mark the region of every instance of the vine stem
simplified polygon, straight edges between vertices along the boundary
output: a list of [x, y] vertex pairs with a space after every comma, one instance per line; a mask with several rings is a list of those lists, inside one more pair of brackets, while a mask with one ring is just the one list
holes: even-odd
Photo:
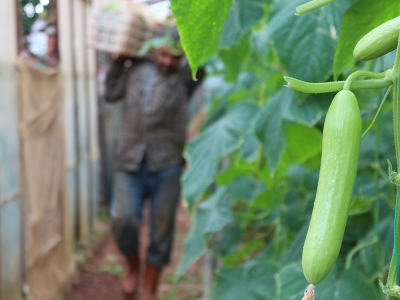
[[345, 270], [350, 269], [352, 261], [353, 256], [359, 251], [364, 248], [368, 246], [372, 245], [378, 242], [378, 238], [376, 237], [375, 237], [371, 240], [365, 241], [360, 243], [353, 248], [348, 254], [345, 261]]
[[[400, 160], [400, 91], [400, 83], [399, 79], [400, 71], [400, 38], [398, 42], [396, 57], [393, 69], [392, 79], [393, 81], [393, 118], [394, 136], [396, 156], [397, 168], [399, 170]], [[390, 266], [389, 271], [387, 282], [387, 287], [391, 290], [395, 287], [399, 285], [400, 278], [399, 261], [398, 256], [398, 252], [400, 240], [398, 237], [398, 233], [400, 232], [400, 224], [399, 220], [400, 212], [400, 205], [398, 205], [398, 198], [400, 191], [400, 187], [396, 185], [396, 203], [395, 207], [394, 230], [394, 249]], [[392, 296], [386, 294], [386, 300], [392, 300], [397, 299]]]
[[335, 1], [336, 0], [314, 0], [310, 1], [297, 7], [296, 6], [296, 11], [295, 15], [298, 16], [314, 10], [323, 6], [331, 3]]
[[[287, 87], [291, 88], [291, 89], [305, 93], [314, 94], [326, 93], [333, 92], [337, 92], [343, 89], [345, 81], [338, 81], [318, 83], [312, 83], [304, 81], [288, 76], [284, 76], [284, 78], [287, 83]], [[392, 81], [386, 77], [382, 79], [375, 79], [361, 80], [353, 81], [351, 85], [351, 90], [370, 89], [384, 88], [388, 87], [392, 85]]]
[[363, 70], [358, 70], [351, 74], [346, 80], [343, 87], [343, 90], [350, 90], [352, 83], [355, 79], [355, 78], [363, 76], [371, 78], [381, 79], [385, 78], [386, 72], [377, 73]]

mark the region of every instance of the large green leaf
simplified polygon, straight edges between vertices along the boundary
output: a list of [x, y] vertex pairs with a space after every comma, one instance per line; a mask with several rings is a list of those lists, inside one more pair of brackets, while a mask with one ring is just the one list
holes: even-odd
[[[282, 155], [285, 154], [285, 161], [286, 167], [291, 163], [297, 162], [302, 163], [319, 153], [321, 148], [321, 138], [318, 130], [309, 128], [303, 125], [289, 125], [286, 131], [286, 138], [283, 127], [284, 120], [289, 120], [301, 123], [310, 126], [314, 125], [325, 114], [326, 108], [331, 101], [331, 97], [327, 96], [317, 97], [314, 95], [307, 98], [300, 104], [295, 101], [295, 93], [291, 90], [287, 88], [283, 88], [261, 109], [256, 119], [255, 128], [255, 133], [262, 143], [264, 151], [270, 169], [273, 173], [277, 168], [282, 159]], [[285, 153], [286, 139], [287, 138], [291, 141]]]
[[240, 149], [240, 155], [245, 161], [250, 162], [255, 162], [259, 156], [260, 149], [259, 144], [259, 142], [256, 136], [252, 133], [248, 133], [244, 138], [244, 142]]
[[219, 55], [224, 64], [227, 73], [225, 79], [229, 81], [233, 81], [237, 78], [238, 74], [242, 71], [246, 61], [249, 57], [250, 51], [250, 47], [248, 35], [242, 38], [239, 44], [227, 50], [220, 51]]
[[[304, 291], [308, 284], [303, 274], [301, 262], [295, 262], [295, 263], [287, 265], [280, 269], [278, 273], [275, 274], [276, 286], [276, 296], [275, 300], [297, 300], [302, 298]], [[327, 300], [324, 298], [319, 298], [322, 300]]]
[[273, 275], [276, 271], [276, 266], [266, 263], [261, 263], [256, 265], [246, 265], [220, 269], [216, 274], [215, 283], [212, 295], [212, 299], [217, 300], [275, 300], [275, 284]]
[[279, 260], [280, 264], [283, 265], [288, 265], [297, 261], [301, 260], [303, 246], [308, 228], [308, 224], [307, 224], [300, 228], [295, 237], [291, 243], [286, 249], [283, 253]]
[[195, 220], [190, 232], [185, 242], [185, 252], [177, 272], [178, 279], [192, 263], [207, 251], [206, 238], [209, 233], [217, 232], [221, 230], [230, 223], [233, 219], [230, 207], [231, 202], [227, 192], [226, 188], [218, 188], [214, 194], [207, 200], [200, 203], [196, 209]]
[[247, 103], [240, 103], [231, 108], [225, 116], [214, 123], [210, 126], [200, 135], [188, 144], [185, 152], [188, 162], [188, 168], [183, 177], [184, 188], [183, 186], [184, 199], [191, 205], [207, 188], [213, 180], [213, 177], [221, 158], [238, 148], [243, 142], [246, 131], [251, 125], [253, 120], [259, 109], [255, 104]]
[[365, 275], [361, 273], [355, 269], [349, 269], [344, 271], [339, 279], [338, 279], [333, 276], [328, 277], [318, 285], [317, 285], [315, 289], [315, 293], [316, 299], [333, 300], [353, 300], [357, 299], [368, 300], [383, 300], [384, 298], [383, 294], [378, 292], [378, 290]]
[[[334, 268], [322, 282], [315, 286], [315, 299], [332, 300], [353, 300], [357, 299], [368, 300], [378, 300], [383, 299], [383, 294], [379, 294], [377, 288], [373, 286], [369, 280], [361, 273], [354, 269], [349, 269], [343, 272], [338, 279], [336, 275], [336, 269]], [[304, 277], [302, 269], [301, 262], [297, 262], [286, 266], [279, 271], [275, 276], [277, 289], [276, 300], [296, 300], [301, 299], [305, 289], [308, 284]]]
[[303, 163], [309, 159], [315, 156], [320, 154], [322, 150], [322, 132], [315, 128], [296, 123], [291, 123], [286, 125], [284, 129], [287, 142], [287, 145], [285, 153], [285, 160], [289, 163]]
[[322, 148], [322, 135], [321, 131], [313, 127], [309, 127], [299, 123], [289, 123], [284, 126], [284, 133], [286, 142], [284, 150], [280, 160], [279, 165], [274, 175], [279, 178], [286, 178], [288, 168], [295, 163], [306, 164], [311, 160], [316, 159], [320, 160], [320, 155]]
[[231, 182], [228, 187], [227, 191], [227, 195], [232, 199], [238, 200], [239, 199], [245, 200], [252, 201], [257, 194], [261, 191], [265, 189], [265, 185], [260, 181], [254, 178], [245, 176], [240, 176], [240, 177]]
[[309, 126], [314, 126], [326, 113], [333, 98], [332, 94], [323, 93], [325, 94], [317, 94], [309, 95], [300, 103], [297, 101], [292, 101], [288, 113], [288, 117], [289, 119], [303, 124]]
[[233, 4], [230, 12], [224, 25], [220, 41], [220, 48], [229, 48], [238, 44], [240, 41], [243, 35], [251, 29], [251, 27], [258, 23], [264, 16], [264, 4], [272, 0], [236, 0]]
[[352, 6], [348, 10], [344, 15], [341, 27], [338, 45], [335, 55], [333, 71], [336, 77], [347, 67], [354, 61], [353, 52], [355, 46], [362, 36], [377, 26], [388, 20], [400, 15], [400, 2], [391, 0], [359, 0]]
[[284, 88], [273, 97], [259, 113], [256, 119], [255, 128], [255, 133], [262, 143], [269, 167], [274, 172], [281, 158], [285, 145], [285, 139], [283, 129], [283, 121], [287, 112], [293, 96], [293, 92], [290, 89]]
[[286, 68], [290, 76], [307, 81], [316, 82], [325, 81], [332, 72], [333, 61], [337, 40], [341, 17], [353, 0], [341, 0], [301, 16], [297, 17], [294, 14], [296, 6], [303, 4], [304, 0], [281, 0], [276, 3], [273, 10], [269, 24], [269, 31], [273, 40], [280, 59]]
[[228, 226], [218, 233], [219, 238], [215, 240], [211, 246], [211, 250], [214, 256], [221, 257], [228, 255], [234, 251], [238, 249], [238, 247], [242, 244], [242, 240], [244, 232], [237, 224], [233, 224], [230, 226]]
[[196, 74], [198, 67], [208, 59], [216, 52], [223, 26], [233, 2], [233, 0], [221, 0], [217, 1], [209, 0], [171, 0], [171, 7], [181, 37], [181, 41], [194, 75]]
[[[372, 278], [375, 278], [382, 275], [389, 263], [391, 258], [393, 246], [393, 218], [391, 214], [383, 219], [381, 219], [377, 226], [379, 228], [373, 228], [359, 241], [362, 243], [370, 242], [368, 246], [362, 248], [354, 257], [351, 266], [363, 271], [363, 273]], [[376, 239], [376, 243], [371, 243], [374, 239]]]

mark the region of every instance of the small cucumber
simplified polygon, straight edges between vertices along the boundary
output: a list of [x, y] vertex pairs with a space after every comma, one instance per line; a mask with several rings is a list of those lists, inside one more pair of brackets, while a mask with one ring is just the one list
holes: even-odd
[[356, 96], [350, 90], [344, 90], [337, 93], [332, 102], [326, 116], [323, 133], [321, 165], [317, 191], [310, 223], [303, 250], [302, 259], [303, 272], [308, 282], [312, 284], [316, 284], [322, 281], [333, 267], [338, 257], [348, 216], [357, 168], [362, 129], [362, 120]]
[[396, 49], [399, 35], [400, 31], [400, 16], [399, 16], [384, 23], [378, 26], [361, 38], [355, 47], [353, 54], [354, 58], [361, 61], [365, 61], [369, 60], [374, 59], [383, 55]]

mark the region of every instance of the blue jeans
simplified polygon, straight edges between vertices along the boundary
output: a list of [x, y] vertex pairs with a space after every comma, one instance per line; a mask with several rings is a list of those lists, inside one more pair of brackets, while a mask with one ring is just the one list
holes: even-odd
[[139, 248], [139, 231], [142, 220], [142, 213], [144, 204], [146, 199], [150, 199], [150, 243], [147, 253], [147, 261], [158, 268], [162, 268], [169, 263], [173, 240], [175, 217], [176, 210], [180, 197], [180, 177], [182, 173], [183, 164], [175, 165], [153, 173], [149, 171], [146, 159], [144, 159], [138, 172], [133, 172], [117, 171], [115, 181], [113, 197], [111, 207], [111, 216], [112, 220], [111, 225], [113, 235], [122, 254], [129, 258], [138, 254]]

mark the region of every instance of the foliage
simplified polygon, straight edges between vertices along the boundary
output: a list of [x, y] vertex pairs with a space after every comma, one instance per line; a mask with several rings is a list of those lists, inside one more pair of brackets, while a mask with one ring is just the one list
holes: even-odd
[[[214, 275], [213, 299], [300, 299], [307, 285], [301, 266], [301, 254], [314, 200], [319, 171], [323, 120], [334, 94], [304, 94], [293, 91], [284, 86], [283, 76], [292, 76], [305, 81], [322, 82], [344, 78], [358, 68], [376, 71], [385, 70], [393, 64], [393, 52], [366, 64], [357, 62], [351, 57], [357, 40], [372, 28], [400, 13], [400, 2], [389, 0], [339, 0], [301, 16], [294, 15], [297, 6], [303, 4], [305, 0], [237, 0], [231, 4], [226, 1], [204, 4], [202, 0], [191, 0], [190, 14], [185, 14], [186, 1], [171, 0], [172, 7], [191, 66], [194, 71], [207, 59], [208, 82], [210, 87], [209, 114], [200, 135], [188, 144], [185, 154], [188, 161], [188, 168], [182, 180], [184, 196], [194, 216], [194, 224], [185, 242], [185, 252], [177, 276], [181, 276], [192, 263], [208, 250], [218, 262]], [[362, 139], [356, 181], [350, 213], [339, 257], [334, 269], [323, 282], [316, 286], [316, 299], [383, 299], [378, 280], [385, 282], [393, 248], [393, 211], [397, 192], [386, 175], [387, 159], [395, 162], [391, 104], [387, 101], [372, 128]], [[361, 90], [355, 92], [361, 109], [364, 130], [369, 126], [384, 95], [385, 90]], [[218, 15], [221, 3], [225, 5]], [[225, 13], [228, 5], [231, 12]]]
[[106, 259], [106, 263], [97, 268], [97, 272], [102, 273], [108, 273], [114, 275], [118, 277], [122, 277], [125, 276], [125, 272], [123, 267], [118, 261], [118, 257], [114, 255], [108, 255]]
[[49, 5], [44, 6], [44, 12], [40, 14], [33, 12], [32, 16], [28, 16], [28, 15], [24, 10], [24, 8], [28, 3], [33, 5], [34, 6], [40, 4], [40, 0], [23, 0], [19, 1], [20, 5], [19, 9], [21, 14], [22, 25], [23, 29], [23, 34], [27, 36], [30, 32], [31, 28], [35, 21], [39, 18], [45, 18], [49, 13], [51, 9], [51, 2], [55, 0], [51, 0]]

